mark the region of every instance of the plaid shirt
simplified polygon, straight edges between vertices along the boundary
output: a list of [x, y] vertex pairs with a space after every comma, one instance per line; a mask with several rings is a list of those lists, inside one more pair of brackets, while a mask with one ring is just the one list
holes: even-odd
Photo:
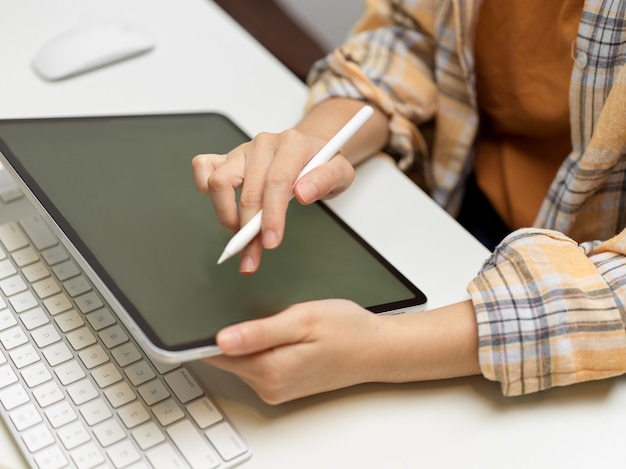
[[[517, 395], [578, 382], [620, 375], [626, 371], [626, 170], [626, 0], [586, 0], [575, 44], [571, 45], [574, 63], [570, 89], [572, 152], [561, 165], [532, 228], [517, 229], [500, 244], [468, 287], [478, 318], [480, 367], [487, 378], [499, 381], [505, 395]], [[309, 106], [331, 96], [351, 97], [375, 103], [390, 116], [390, 141], [386, 152], [394, 156], [403, 170], [415, 164], [420, 176], [419, 182], [437, 202], [454, 215], [458, 210], [467, 175], [471, 172], [478, 119], [474, 79], [473, 38], [481, 0], [368, 0], [365, 13], [344, 46], [316, 64], [308, 80], [311, 88]], [[436, 122], [431, 141], [424, 131], [428, 122]]]

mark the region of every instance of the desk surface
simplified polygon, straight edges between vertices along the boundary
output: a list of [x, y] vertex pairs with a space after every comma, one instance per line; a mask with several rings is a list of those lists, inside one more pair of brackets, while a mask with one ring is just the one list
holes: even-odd
[[[0, 118], [77, 115], [202, 111], [220, 111], [231, 116], [248, 133], [280, 130], [293, 124], [301, 114], [306, 94], [305, 87], [209, 0], [0, 0]], [[622, 427], [626, 398], [625, 380], [602, 381], [515, 399], [502, 399], [497, 386], [478, 377], [440, 382], [393, 385], [370, 384], [321, 395], [274, 407], [265, 405], [238, 379], [199, 363], [196, 371], [241, 431], [255, 453], [245, 468], [393, 467], [590, 467], [622, 467]], [[382, 159], [374, 159], [359, 167], [354, 187], [329, 205], [428, 295], [431, 308], [466, 298], [465, 287], [488, 253], [395, 168]], [[47, 39], [74, 26], [109, 19], [128, 20], [142, 27], [156, 38], [158, 48], [145, 56], [62, 82], [45, 83], [32, 72], [30, 62], [38, 47]], [[0, 426], [0, 463], [16, 468], [25, 467], [4, 427]]]

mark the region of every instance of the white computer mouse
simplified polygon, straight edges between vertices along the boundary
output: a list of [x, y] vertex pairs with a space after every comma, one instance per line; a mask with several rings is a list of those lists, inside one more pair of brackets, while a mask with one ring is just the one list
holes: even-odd
[[47, 80], [53, 81], [73, 76], [130, 58], [137, 56], [154, 48], [154, 42], [150, 37], [133, 26], [117, 23], [99, 23], [69, 31], [46, 42], [37, 52], [33, 61], [33, 67], [39, 75]]

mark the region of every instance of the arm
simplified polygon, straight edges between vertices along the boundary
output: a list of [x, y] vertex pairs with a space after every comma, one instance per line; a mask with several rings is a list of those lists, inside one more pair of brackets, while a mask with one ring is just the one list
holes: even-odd
[[272, 317], [235, 325], [220, 331], [216, 341], [225, 354], [205, 359], [208, 363], [236, 374], [253, 388], [264, 401], [275, 404], [305, 396], [366, 382], [403, 382], [439, 379], [478, 374], [477, 339], [475, 315], [471, 302], [467, 301], [431, 311], [393, 316], [375, 315], [351, 302], [343, 300], [324, 300], [295, 305]]

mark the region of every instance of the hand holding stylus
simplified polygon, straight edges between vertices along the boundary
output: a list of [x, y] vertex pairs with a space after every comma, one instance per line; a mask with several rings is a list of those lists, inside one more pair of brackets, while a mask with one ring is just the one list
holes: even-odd
[[[370, 106], [365, 106], [354, 115], [327, 144], [323, 146], [317, 154], [313, 156], [301, 171], [297, 177], [296, 182], [303, 176], [315, 168], [327, 162], [338, 153], [341, 149], [348, 141], [367, 121], [373, 115], [373, 110]], [[226, 246], [217, 263], [220, 264], [241, 251], [261, 231], [262, 217], [262, 209], [240, 229], [233, 237]]]
[[[229, 245], [227, 257], [241, 250], [239, 271], [249, 275], [258, 269], [263, 248], [272, 249], [280, 245], [284, 231], [285, 216], [290, 199], [295, 196], [301, 204], [307, 204], [339, 194], [349, 187], [354, 177], [353, 165], [375, 152], [383, 144], [386, 137], [382, 132], [359, 132], [358, 137], [345, 144], [373, 114], [372, 122], [384, 118], [380, 112], [357, 102], [338, 99], [320, 104], [310, 111], [295, 128], [278, 133], [262, 133], [226, 154], [199, 154], [192, 161], [195, 184], [199, 191], [209, 195], [219, 223], [234, 233], [246, 226], [234, 249]], [[241, 197], [237, 200], [235, 192], [241, 188]], [[262, 236], [257, 236], [263, 219]], [[243, 234], [248, 234], [242, 241]]]

